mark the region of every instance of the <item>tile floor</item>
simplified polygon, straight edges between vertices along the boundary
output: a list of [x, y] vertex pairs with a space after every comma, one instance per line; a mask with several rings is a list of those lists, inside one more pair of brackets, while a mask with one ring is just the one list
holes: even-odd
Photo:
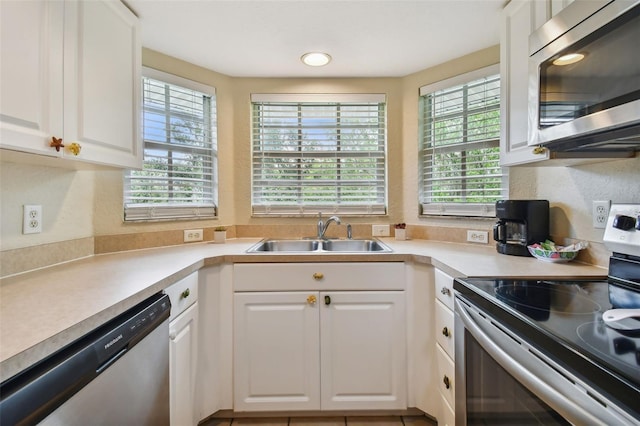
[[339, 417], [284, 417], [262, 418], [236, 418], [230, 419], [210, 418], [198, 426], [437, 426], [436, 422], [424, 416], [341, 416]]

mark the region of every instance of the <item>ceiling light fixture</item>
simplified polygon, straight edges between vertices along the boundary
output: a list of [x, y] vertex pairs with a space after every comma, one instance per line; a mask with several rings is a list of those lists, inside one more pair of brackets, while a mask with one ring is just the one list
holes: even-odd
[[331, 60], [331, 56], [325, 53], [319, 52], [309, 52], [302, 55], [301, 60], [304, 64], [311, 66], [317, 67], [327, 65]]
[[581, 53], [572, 53], [564, 55], [563, 55], [553, 61], [553, 64], [559, 66], [569, 65], [580, 61], [584, 59], [585, 55]]

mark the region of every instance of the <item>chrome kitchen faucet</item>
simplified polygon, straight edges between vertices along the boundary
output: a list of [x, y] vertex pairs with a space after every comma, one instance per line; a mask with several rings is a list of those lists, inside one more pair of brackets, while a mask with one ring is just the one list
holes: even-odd
[[339, 225], [341, 224], [341, 219], [337, 216], [332, 216], [325, 222], [323, 222], [321, 212], [318, 213], [317, 234], [317, 238], [320, 239], [325, 239], [324, 235], [330, 223], [334, 222]]

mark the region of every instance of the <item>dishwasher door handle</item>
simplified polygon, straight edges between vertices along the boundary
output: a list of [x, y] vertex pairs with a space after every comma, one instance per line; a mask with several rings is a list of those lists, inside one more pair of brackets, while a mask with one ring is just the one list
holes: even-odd
[[124, 348], [119, 351], [119, 352], [115, 354], [109, 359], [101, 365], [96, 369], [96, 373], [99, 374], [106, 369], [121, 357], [128, 351], [128, 347], [124, 347]]

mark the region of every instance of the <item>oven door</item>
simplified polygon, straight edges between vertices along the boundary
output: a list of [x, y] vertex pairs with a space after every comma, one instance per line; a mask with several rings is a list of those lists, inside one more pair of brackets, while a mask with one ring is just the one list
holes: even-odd
[[455, 353], [456, 425], [513, 424], [586, 424], [593, 425], [632, 424], [633, 420], [621, 410], [611, 404], [599, 393], [520, 338], [499, 325], [498, 321], [480, 310], [457, 292], [455, 302], [455, 330]]

